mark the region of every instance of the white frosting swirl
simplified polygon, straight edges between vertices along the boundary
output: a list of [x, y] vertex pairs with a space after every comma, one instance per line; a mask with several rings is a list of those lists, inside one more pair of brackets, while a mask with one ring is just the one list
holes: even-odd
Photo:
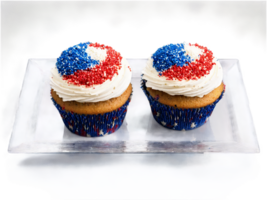
[[[153, 66], [153, 60], [151, 57], [148, 61], [146, 66], [142, 72], [143, 74], [143, 79], [147, 80], [146, 85], [147, 87], [167, 93], [172, 96], [177, 95], [181, 95], [191, 97], [202, 97], [210, 92], [219, 86], [222, 82], [223, 75], [222, 68], [219, 62], [215, 59], [212, 61], [216, 63], [210, 71], [210, 73], [196, 80], [181, 80], [183, 81], [175, 80], [167, 80], [167, 77], [159, 76], [159, 74]], [[186, 52], [189, 56], [195, 60], [202, 52], [202, 50], [195, 46], [191, 46], [186, 44], [184, 46]]]
[[122, 66], [118, 73], [113, 76], [112, 80], [107, 80], [102, 84], [98, 85], [94, 85], [90, 87], [80, 86], [68, 83], [58, 72], [56, 67], [52, 68], [51, 71], [52, 76], [50, 79], [50, 84], [53, 90], [55, 90], [59, 97], [60, 97], [65, 101], [89, 102], [98, 102], [108, 100], [120, 96], [128, 87], [130, 83], [132, 74], [131, 70], [128, 68], [129, 64], [124, 57], [121, 62]]

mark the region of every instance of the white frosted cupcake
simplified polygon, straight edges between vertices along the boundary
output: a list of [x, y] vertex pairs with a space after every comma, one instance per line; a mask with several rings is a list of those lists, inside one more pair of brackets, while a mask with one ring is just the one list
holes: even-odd
[[172, 44], [161, 47], [152, 55], [143, 71], [142, 82], [142, 88], [150, 103], [153, 115], [156, 121], [165, 127], [176, 130], [190, 130], [203, 125], [211, 114], [215, 106], [223, 96], [225, 86], [222, 81], [223, 73], [221, 65], [213, 55], [213, 53], [205, 47], [195, 44], [188, 44], [183, 43], [179, 44]]
[[131, 79], [131, 70], [127, 61], [119, 53], [109, 46], [101, 45], [97, 43], [91, 43], [87, 42], [76, 45], [62, 52], [61, 56], [57, 60], [56, 66], [51, 71], [51, 93], [52, 99], [61, 116], [66, 127], [72, 132], [78, 135], [90, 137], [102, 136], [112, 133], [121, 127], [126, 114], [128, 105], [131, 99], [132, 87], [130, 83]]

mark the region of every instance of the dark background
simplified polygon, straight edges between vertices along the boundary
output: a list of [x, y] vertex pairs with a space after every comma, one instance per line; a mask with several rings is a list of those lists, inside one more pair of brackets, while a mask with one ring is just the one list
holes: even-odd
[[[15, 55], [7, 67], [7, 72], [15, 68], [18, 61], [22, 59], [25, 66], [27, 57], [37, 54], [58, 54], [61, 49], [70, 44], [73, 44], [83, 39], [97, 40], [102, 42], [115, 43], [117, 49], [127, 56], [134, 55], [149, 55], [151, 51], [155, 50], [158, 45], [171, 41], [178, 41], [184, 39], [191, 41], [200, 41], [209, 43], [218, 57], [222, 57], [228, 54], [240, 55], [241, 64], [245, 71], [244, 75], [250, 100], [253, 106], [254, 121], [262, 116], [254, 114], [257, 110], [256, 104], [259, 105], [264, 101], [263, 95], [258, 92], [264, 93], [265, 84], [264, 79], [264, 69], [267, 65], [267, 60], [266, 53], [261, 47], [253, 45], [253, 43], [247, 39], [237, 40], [230, 30], [213, 24], [209, 22], [187, 21], [184, 24], [184, 19], [180, 19], [164, 21], [160, 20], [152, 20], [147, 24], [140, 28], [128, 23], [123, 25], [117, 30], [113, 30], [106, 22], [97, 20], [86, 23], [74, 25], [70, 25], [59, 33], [46, 38], [39, 46], [37, 50], [34, 54], [30, 54], [23, 58], [23, 55]], [[3, 167], [1, 179], [5, 184], [1, 191], [8, 191], [8, 198], [13, 199], [18, 196], [29, 199], [51, 199], [50, 193], [41, 191], [37, 188], [34, 189], [29, 187], [19, 186], [8, 182], [6, 174], [6, 161], [10, 156], [3, 157]], [[229, 200], [238, 199], [262, 199], [263, 191], [259, 189], [263, 184], [263, 174], [261, 170], [261, 175], [257, 177], [257, 181], [250, 181], [241, 185], [237, 189], [232, 191], [227, 197]], [[2, 76], [1, 83], [1, 93], [5, 94], [11, 86], [16, 83], [12, 73], [6, 73]], [[3, 155], [6, 155], [6, 146], [1, 139], [2, 145]], [[263, 114], [265, 107], [261, 105], [260, 112]], [[5, 98], [1, 98], [1, 108], [5, 101]], [[262, 170], [261, 158], [257, 158]], [[256, 129], [260, 138], [260, 129]], [[261, 90], [255, 90], [258, 86]], [[260, 146], [263, 148], [263, 141]], [[179, 30], [174, 28], [179, 26]], [[254, 84], [254, 91], [252, 88]]]

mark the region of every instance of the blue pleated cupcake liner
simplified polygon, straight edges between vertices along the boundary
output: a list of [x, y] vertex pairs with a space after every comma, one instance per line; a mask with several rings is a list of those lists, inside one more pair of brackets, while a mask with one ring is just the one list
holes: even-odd
[[111, 112], [108, 112], [103, 114], [87, 115], [83, 114], [79, 114], [67, 111], [64, 109], [58, 104], [56, 102], [53, 98], [51, 98], [55, 106], [59, 112], [64, 123], [67, 128], [73, 133], [80, 136], [91, 137], [99, 137], [111, 134], [120, 128], [125, 118], [127, 112], [127, 108], [131, 99], [132, 93], [124, 105], [117, 109]]
[[191, 109], [187, 109], [175, 108], [171, 106], [165, 105], [159, 102], [158, 99], [152, 97], [147, 90], [146, 85], [146, 80], [142, 79], [141, 80], [141, 87], [146, 96], [147, 97], [150, 104], [152, 113], [154, 118], [158, 123], [164, 127], [175, 130], [191, 130], [199, 127], [206, 123], [208, 119], [212, 113], [216, 105], [221, 99], [223, 96], [225, 89], [220, 96], [216, 101], [211, 104], [204, 107]]

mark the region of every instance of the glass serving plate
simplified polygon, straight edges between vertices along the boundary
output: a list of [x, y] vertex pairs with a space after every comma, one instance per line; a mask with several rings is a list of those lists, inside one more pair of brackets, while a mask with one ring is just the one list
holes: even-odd
[[259, 153], [259, 147], [249, 107], [249, 104], [242, 78], [239, 63], [237, 59], [219, 59], [223, 68], [224, 78], [223, 80], [226, 86], [226, 91], [224, 96], [215, 109], [208, 122], [201, 127], [194, 130], [186, 131], [177, 131], [164, 128], [155, 121], [151, 113], [150, 106], [147, 99], [140, 86], [141, 71], [146, 65], [147, 59], [128, 59], [130, 65], [132, 69], [133, 74], [132, 78], [133, 92], [132, 100], [129, 105], [127, 114], [124, 122], [120, 129], [111, 135], [95, 138], [89, 138], [78, 136], [73, 134], [65, 127], [57, 110], [51, 101], [49, 80], [51, 68], [55, 66], [56, 59], [29, 59], [25, 76], [20, 96], [13, 130], [9, 145], [8, 151], [12, 153], [189, 153], [222, 152]]

